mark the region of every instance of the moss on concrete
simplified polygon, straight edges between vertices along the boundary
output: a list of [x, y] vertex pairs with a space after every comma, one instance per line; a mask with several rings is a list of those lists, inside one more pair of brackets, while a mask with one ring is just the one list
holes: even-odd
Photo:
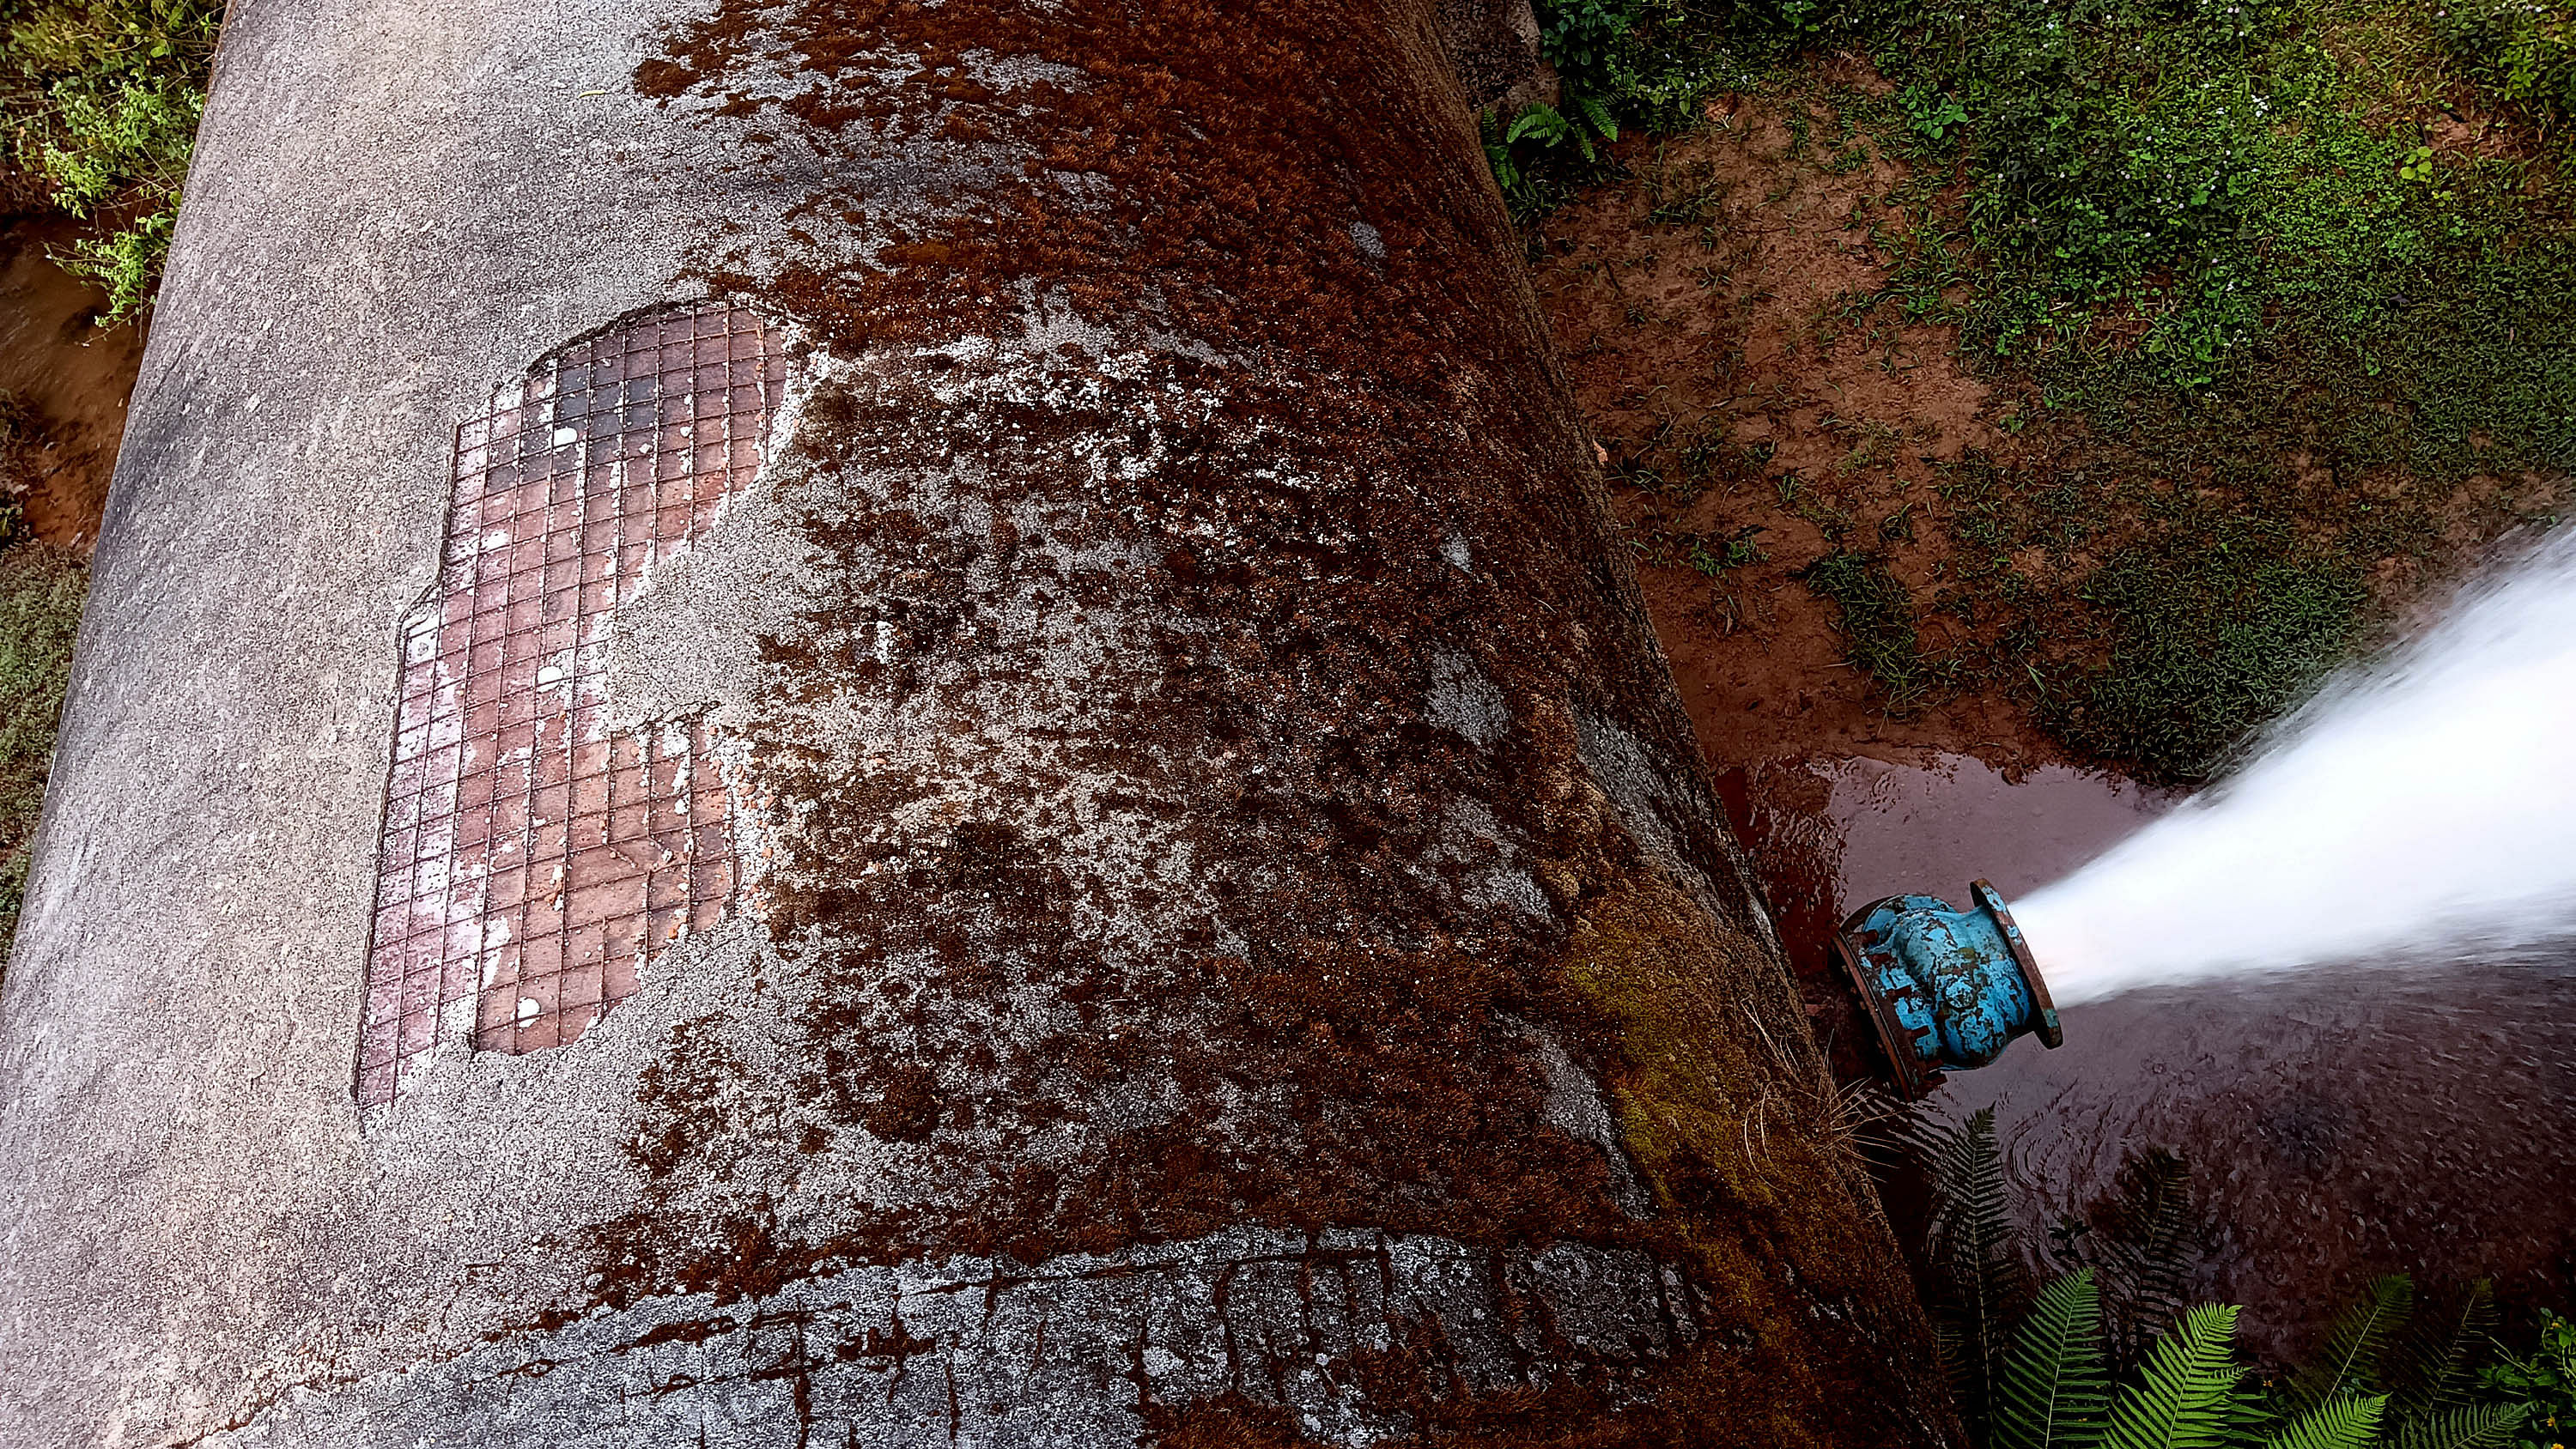
[[[1754, 939], [1717, 930], [1708, 910], [1657, 873], [1640, 872], [1599, 901], [1579, 926], [1567, 954], [1571, 980], [1616, 1026], [1621, 1058], [1606, 1073], [1627, 1148], [1709, 1293], [1722, 1300], [1717, 1317], [1758, 1326], [1729, 1352], [1706, 1352], [1681, 1372], [1691, 1386], [1666, 1401], [1726, 1406], [1724, 1423], [1694, 1424], [1689, 1442], [1832, 1444], [1901, 1404], [1938, 1404], [1931, 1349], [1894, 1260], [1883, 1217], [1842, 1126], [1839, 1103], [1786, 978]], [[1804, 1323], [1822, 1315], [1842, 1319], [1857, 1331], [1829, 1340], [1806, 1339]]]

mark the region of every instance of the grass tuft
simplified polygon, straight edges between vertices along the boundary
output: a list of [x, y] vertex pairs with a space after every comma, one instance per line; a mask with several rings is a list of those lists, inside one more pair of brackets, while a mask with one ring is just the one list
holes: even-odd
[[28, 876], [33, 841], [43, 804], [59, 715], [69, 677], [72, 647], [87, 589], [86, 570], [71, 556], [29, 540], [0, 551], [0, 954], [14, 936]]
[[1926, 657], [1922, 650], [1912, 593], [1890, 572], [1884, 557], [1836, 549], [1797, 572], [1810, 591], [1836, 604], [1851, 664], [1873, 678], [1884, 691], [1887, 709], [1899, 715], [1918, 707], [1951, 674], [1947, 662]]

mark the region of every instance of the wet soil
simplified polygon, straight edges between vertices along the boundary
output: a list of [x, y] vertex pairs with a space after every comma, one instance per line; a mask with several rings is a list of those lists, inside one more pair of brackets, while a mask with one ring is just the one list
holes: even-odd
[[[1639, 183], [1601, 187], [1542, 224], [1533, 241], [1536, 284], [1583, 407], [1613, 474], [1648, 602], [1710, 759], [1723, 768], [1822, 754], [1891, 758], [1933, 747], [2016, 768], [2068, 759], [2016, 702], [1995, 692], [1957, 692], [1892, 715], [1883, 690], [1849, 662], [1835, 607], [1801, 582], [1799, 572], [1852, 539], [1887, 545], [1894, 578], [1920, 595], [1943, 579], [1952, 560], [1947, 531], [1923, 523], [1939, 502], [1940, 468], [1974, 452], [2008, 462], [2020, 445], [2007, 426], [2020, 394], [1972, 376], [1958, 357], [1956, 328], [1932, 325], [1849, 327], [1840, 320], [1849, 301], [1886, 281], [1868, 230], [1878, 202], [1902, 181], [1900, 165], [1860, 141], [1836, 151], [1773, 99], [1740, 96], [1711, 103], [1709, 127], [1689, 136], [1631, 145], [1622, 156]], [[1950, 619], [1925, 618], [1922, 651], [1935, 656], [1957, 641]]]
[[86, 556], [94, 544], [144, 345], [142, 326], [98, 326], [97, 317], [108, 298], [55, 265], [47, 253], [68, 243], [73, 229], [63, 220], [21, 218], [0, 225], [0, 421], [7, 427], [6, 459], [0, 459], [0, 483], [22, 508], [27, 528], [39, 541]]

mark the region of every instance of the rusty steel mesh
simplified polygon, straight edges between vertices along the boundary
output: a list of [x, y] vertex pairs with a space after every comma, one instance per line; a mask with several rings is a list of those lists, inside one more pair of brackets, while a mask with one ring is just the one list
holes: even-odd
[[459, 427], [441, 571], [426, 600], [404, 623], [398, 717], [386, 800], [356, 1091], [363, 1106], [393, 1101], [444, 1033], [483, 1049], [521, 1052], [573, 1042], [610, 1006], [631, 995], [657, 949], [720, 920], [735, 889], [736, 865], [725, 790], [704, 718], [612, 724], [606, 658], [614, 611], [716, 521], [726, 497], [756, 475], [766, 428], [787, 376], [779, 337], [750, 309], [715, 303], [634, 318], [564, 350], [495, 392], [490, 412]]

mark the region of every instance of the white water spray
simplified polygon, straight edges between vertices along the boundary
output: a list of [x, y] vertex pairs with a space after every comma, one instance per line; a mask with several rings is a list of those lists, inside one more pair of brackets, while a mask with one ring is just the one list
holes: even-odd
[[2088, 1001], [2143, 987], [2325, 964], [2498, 950], [2576, 933], [2576, 533], [2557, 539], [2516, 568], [2467, 592], [2436, 628], [2379, 663], [2333, 680], [2317, 698], [2271, 731], [2239, 770], [2067, 877], [2012, 904], [2058, 1004]]

